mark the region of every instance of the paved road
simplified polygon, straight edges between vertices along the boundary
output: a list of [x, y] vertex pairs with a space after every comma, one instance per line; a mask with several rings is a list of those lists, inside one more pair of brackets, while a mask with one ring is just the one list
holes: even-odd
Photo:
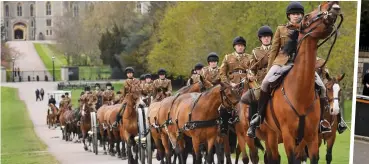
[[362, 141], [358, 140], [355, 140], [354, 143], [354, 157], [353, 164], [366, 164], [368, 163], [369, 149], [369, 143], [367, 142]]
[[[46, 69], [41, 59], [37, 53], [36, 49], [34, 47], [33, 43], [37, 43], [34, 41], [9, 41], [5, 43], [7, 43], [9, 47], [10, 47], [14, 49], [21, 54], [20, 55], [20, 56], [16, 58], [15, 63], [15, 67], [19, 67], [21, 71], [32, 71], [36, 70], [37, 71]], [[45, 42], [36, 42], [39, 43], [50, 43], [47, 41], [43, 41]]]
[[[25, 102], [32, 121], [34, 125], [36, 134], [42, 139], [44, 143], [48, 145], [48, 150], [51, 154], [55, 156], [58, 161], [63, 164], [99, 164], [103, 163], [108, 164], [115, 164], [128, 163], [127, 161], [123, 161], [115, 157], [111, 157], [110, 155], [95, 155], [92, 153], [84, 151], [82, 143], [75, 143], [63, 141], [61, 138], [61, 130], [59, 129], [51, 130], [47, 128], [46, 122], [47, 102], [47, 98], [42, 101], [35, 102], [35, 92], [36, 88], [44, 88], [46, 94], [50, 91], [56, 90], [57, 83], [51, 82], [23, 82], [21, 83], [2, 83], [1, 86], [6, 86], [18, 88], [19, 90], [20, 99]], [[188, 161], [192, 161], [192, 157], [190, 155]], [[154, 164], [159, 163], [154, 159]], [[101, 153], [103, 151], [99, 148]]]

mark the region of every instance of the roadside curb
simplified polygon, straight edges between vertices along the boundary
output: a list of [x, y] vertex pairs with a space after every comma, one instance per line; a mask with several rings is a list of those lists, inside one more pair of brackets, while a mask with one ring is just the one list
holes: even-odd
[[357, 135], [355, 135], [354, 138], [355, 140], [359, 140], [367, 142], [369, 142], [369, 137]]

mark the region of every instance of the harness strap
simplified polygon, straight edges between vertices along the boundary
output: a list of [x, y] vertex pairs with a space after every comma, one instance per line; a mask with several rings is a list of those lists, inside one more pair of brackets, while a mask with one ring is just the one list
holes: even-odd
[[299, 144], [302, 140], [304, 136], [305, 118], [308, 114], [312, 112], [314, 108], [313, 108], [315, 103], [317, 99], [317, 94], [315, 91], [315, 97], [313, 102], [308, 108], [305, 114], [301, 115], [298, 113], [296, 109], [292, 104], [288, 98], [285, 91], [284, 90], [284, 83], [283, 81], [281, 91], [286, 101], [292, 109], [297, 116], [299, 117], [298, 132], [296, 145], [300, 145]]
[[204, 121], [191, 121], [187, 122], [183, 128], [183, 129], [187, 131], [188, 130], [192, 130], [196, 128], [202, 128], [209, 127], [217, 125], [221, 124], [220, 123], [220, 118], [215, 118], [215, 119]]

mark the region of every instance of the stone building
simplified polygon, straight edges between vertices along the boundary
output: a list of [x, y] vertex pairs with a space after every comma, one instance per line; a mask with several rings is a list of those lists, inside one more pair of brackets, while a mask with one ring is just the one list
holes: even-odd
[[363, 48], [361, 47], [359, 52], [358, 65], [357, 85], [357, 94], [362, 94], [363, 88], [363, 86], [362, 81], [366, 70], [369, 69], [369, 48]]
[[[95, 3], [99, 3], [100, 2], [72, 1], [1, 1], [1, 22], [4, 27], [4, 36], [6, 40], [55, 40], [55, 32], [53, 31], [54, 23], [57, 19], [65, 13], [69, 11], [73, 13], [73, 16], [79, 16], [79, 13], [86, 8]], [[136, 9], [137, 12], [141, 12], [142, 14], [147, 13], [151, 2], [137, 2]]]

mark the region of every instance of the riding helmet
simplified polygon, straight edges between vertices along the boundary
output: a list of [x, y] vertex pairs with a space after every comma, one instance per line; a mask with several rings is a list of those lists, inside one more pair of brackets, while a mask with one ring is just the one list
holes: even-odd
[[246, 40], [241, 36], [236, 36], [238, 37], [234, 38], [233, 43], [233, 47], [238, 44], [241, 44], [245, 46], [246, 48]]
[[96, 82], [95, 87], [100, 87], [100, 85], [101, 84], [97, 83]]
[[111, 86], [113, 85], [109, 82], [105, 85], [107, 86]]
[[134, 73], [134, 69], [131, 67], [126, 67], [125, 70], [126, 73]]
[[166, 75], [166, 73], [167, 73], [165, 69], [161, 68], [158, 70], [158, 75]]
[[217, 54], [215, 52], [211, 52], [211, 54], [210, 52], [207, 58], [207, 61], [210, 62], [219, 62], [219, 58]]
[[65, 92], [65, 95], [68, 96], [70, 94], [67, 92]]
[[150, 78], [151, 80], [152, 76], [151, 74], [146, 74], [145, 77], [145, 79]]
[[300, 13], [304, 15], [304, 7], [300, 4], [302, 3], [296, 2], [292, 2], [287, 6], [286, 13], [287, 17], [289, 20], [288, 16], [289, 14], [294, 13]]
[[201, 63], [197, 63], [195, 66], [195, 70], [200, 70], [205, 66]]
[[271, 36], [272, 37], [273, 36], [273, 32], [271, 28], [270, 27], [265, 25], [265, 26], [260, 27], [258, 31], [258, 36], [259, 38], [263, 36]]
[[90, 91], [90, 87], [88, 86], [86, 86], [84, 90], [86, 91]]
[[143, 74], [140, 76], [140, 80], [145, 80], [145, 74]]

